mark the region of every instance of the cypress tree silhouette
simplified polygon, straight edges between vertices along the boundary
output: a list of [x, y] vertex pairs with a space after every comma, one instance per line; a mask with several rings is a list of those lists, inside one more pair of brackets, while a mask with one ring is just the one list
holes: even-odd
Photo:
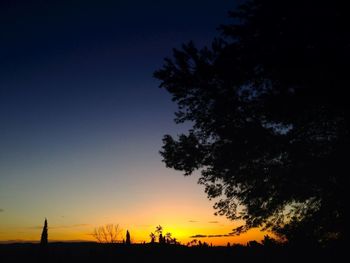
[[48, 243], [48, 230], [47, 219], [45, 218], [44, 226], [42, 231], [40, 244], [43, 246], [46, 246]]
[[127, 229], [126, 234], [126, 242], [124, 242], [128, 245], [130, 245], [131, 244], [130, 235], [129, 231]]

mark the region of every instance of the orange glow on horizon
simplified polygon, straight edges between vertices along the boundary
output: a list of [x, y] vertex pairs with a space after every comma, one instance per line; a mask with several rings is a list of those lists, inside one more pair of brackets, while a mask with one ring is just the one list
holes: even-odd
[[[0, 241], [14, 240], [39, 241], [45, 217], [48, 219], [48, 235], [49, 241], [94, 241], [92, 234], [95, 227], [110, 224], [118, 224], [123, 231], [120, 240], [125, 238], [126, 229], [130, 232], [133, 243], [150, 242], [150, 233], [155, 231], [156, 226], [161, 225], [164, 229], [162, 234], [169, 232], [182, 244], [186, 244], [194, 239], [214, 245], [224, 245], [237, 243], [244, 244], [251, 240], [260, 241], [266, 233], [254, 229], [240, 236], [225, 236], [242, 222], [233, 222], [223, 217], [213, 216], [213, 203], [206, 198], [201, 187], [198, 187], [196, 176], [185, 178], [167, 170], [163, 173], [156, 170], [145, 173], [136, 184], [132, 181], [122, 184], [117, 181], [100, 182], [93, 176], [89, 177], [85, 176], [84, 180], [55, 186], [48, 196], [47, 192], [35, 194], [22, 192], [23, 196], [18, 195], [13, 199], [16, 205], [6, 207], [1, 214], [0, 231]], [[195, 238], [199, 235], [210, 236], [222, 235], [220, 237]], [[30, 205], [26, 205], [28, 201], [28, 196], [32, 197]], [[118, 185], [122, 185], [122, 190], [116, 190]], [[65, 190], [65, 195], [62, 195], [63, 186]], [[45, 194], [48, 198], [40, 198]], [[100, 189], [95, 192], [96, 188]]]
[[[216, 224], [209, 223], [196, 226], [190, 226], [194, 223], [183, 223], [185, 224], [173, 225], [163, 225], [163, 235], [169, 232], [172, 234], [172, 237], [177, 239], [181, 244], [185, 245], [195, 239], [198, 241], [205, 242], [210, 245], [218, 246], [222, 245], [226, 247], [227, 243], [234, 244], [241, 244], [245, 245], [247, 242], [252, 240], [261, 241], [266, 233], [267, 232], [262, 232], [258, 229], [253, 229], [239, 236], [225, 236], [233, 229], [232, 225], [211, 226]], [[91, 225], [61, 226], [53, 225], [51, 227], [49, 223], [49, 242], [62, 241], [96, 241], [92, 235], [93, 230], [95, 226]], [[17, 229], [16, 232], [20, 238], [14, 236], [13, 228], [8, 229], [5, 233], [2, 229], [0, 235], [0, 241], [27, 241], [34, 242], [40, 240], [40, 235], [42, 230], [40, 226], [32, 228]], [[125, 238], [126, 229], [130, 231], [131, 237], [133, 243], [147, 243], [151, 241], [149, 236], [151, 232], [155, 233], [155, 228], [157, 224], [153, 225], [141, 225], [127, 228], [122, 225], [118, 225], [123, 229], [119, 238], [120, 242]], [[214, 236], [223, 235], [219, 237], [195, 237], [197, 235]]]

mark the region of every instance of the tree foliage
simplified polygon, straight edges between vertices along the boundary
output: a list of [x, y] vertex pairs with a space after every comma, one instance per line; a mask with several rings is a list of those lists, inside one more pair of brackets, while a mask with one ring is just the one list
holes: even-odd
[[198, 48], [191, 42], [173, 51], [173, 58], [166, 58], [163, 67], [153, 75], [161, 81], [160, 87], [166, 89], [178, 105], [175, 122], [180, 123], [188, 122], [194, 125], [187, 133], [174, 138], [170, 135], [164, 135], [161, 154], [167, 167], [182, 171], [187, 175], [200, 170], [199, 183], [205, 185], [205, 190], [209, 198], [219, 198], [214, 206], [217, 214], [224, 215], [233, 220], [243, 219], [246, 223], [232, 231], [239, 234], [255, 226], [270, 230], [291, 240], [309, 240], [315, 242], [344, 237], [346, 209], [345, 195], [348, 183], [349, 115], [347, 90], [350, 84], [347, 74], [350, 64], [349, 17], [342, 1], [263, 0], [243, 1], [236, 10], [230, 13], [232, 24], [220, 26], [221, 36], [213, 41], [210, 47]]

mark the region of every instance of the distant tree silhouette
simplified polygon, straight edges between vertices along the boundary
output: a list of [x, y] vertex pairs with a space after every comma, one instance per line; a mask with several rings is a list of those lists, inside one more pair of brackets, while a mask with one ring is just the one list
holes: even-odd
[[155, 232], [160, 235], [160, 233], [161, 235], [163, 231], [163, 227], [160, 225], [159, 224], [156, 228], [156, 231]]
[[262, 246], [260, 243], [255, 240], [251, 240], [253, 241], [248, 241], [247, 243], [247, 247], [252, 248], [254, 249], [259, 248]]
[[127, 229], [126, 235], [126, 239], [125, 243], [128, 245], [132, 244], [131, 243], [130, 234], [128, 230]]
[[164, 238], [161, 232], [159, 235], [159, 242], [160, 244], [164, 244], [165, 242], [165, 236]]
[[210, 48], [199, 49], [191, 42], [182, 46], [182, 50], [174, 49], [173, 59], [165, 58], [164, 67], [153, 74], [161, 81], [160, 86], [168, 91], [179, 108], [175, 119], [176, 123], [188, 122], [194, 126], [187, 133], [175, 138], [169, 135], [164, 136], [161, 154], [167, 167], [182, 171], [187, 176], [198, 170], [201, 174], [199, 183], [204, 185], [209, 199], [219, 198], [214, 207], [219, 215], [224, 215], [233, 220], [244, 220], [245, 224], [235, 229], [233, 233], [239, 234], [255, 227], [261, 227], [287, 238], [291, 242], [325, 242], [346, 237], [348, 206], [346, 202], [349, 170], [349, 103], [346, 89], [350, 86], [347, 71], [350, 67], [349, 16], [344, 2], [340, 1], [266, 0], [243, 1], [238, 9], [230, 13], [232, 24], [219, 27], [223, 37], [215, 39]]
[[163, 231], [163, 227], [159, 225], [156, 227], [156, 229], [155, 233], [158, 234], [158, 239], [159, 243], [165, 243], [165, 238], [163, 238], [163, 233], [162, 235]]
[[266, 247], [273, 247], [279, 244], [279, 242], [277, 242], [273, 237], [272, 239], [269, 235], [265, 235], [264, 238], [261, 243]]
[[165, 240], [167, 244], [170, 244], [172, 240], [172, 234], [169, 232], [167, 232], [165, 236]]
[[48, 228], [47, 219], [45, 218], [44, 224], [41, 236], [40, 244], [43, 246], [47, 246], [48, 242]]
[[198, 242], [198, 240], [196, 239], [194, 239], [189, 242], [193, 245], [196, 245]]
[[176, 241], [178, 240], [174, 237], [173, 239], [171, 232], [167, 232], [163, 237], [163, 227], [159, 225], [156, 227], [155, 234], [152, 232], [150, 233], [151, 243], [154, 243], [157, 237], [158, 237], [158, 240], [159, 244], [180, 244]]
[[121, 242], [120, 238], [121, 230], [118, 224], [117, 225], [111, 224], [106, 224], [106, 225], [98, 227], [95, 228], [92, 234], [95, 239], [100, 243], [116, 243]]
[[156, 237], [156, 235], [152, 232], [150, 233], [151, 243], [155, 243]]
[[174, 245], [179, 244], [181, 243], [179, 242], [178, 242], [176, 237], [174, 237], [170, 239], [170, 244], [176, 244]]

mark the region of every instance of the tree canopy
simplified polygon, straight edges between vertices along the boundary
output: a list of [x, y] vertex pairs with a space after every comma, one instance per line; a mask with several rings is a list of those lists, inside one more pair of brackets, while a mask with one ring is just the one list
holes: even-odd
[[189, 176], [196, 171], [200, 172], [199, 183], [205, 185], [205, 191], [210, 199], [217, 198], [214, 206], [217, 215], [224, 215], [233, 220], [243, 219], [246, 224], [234, 229], [233, 233], [241, 233], [255, 226], [270, 230], [292, 241], [308, 240], [318, 242], [343, 238], [345, 234], [347, 208], [345, 198], [348, 185], [349, 114], [347, 90], [349, 86], [348, 70], [350, 65], [349, 17], [343, 1], [261, 0], [244, 1], [238, 8], [230, 13], [232, 24], [220, 26], [220, 34], [209, 47], [198, 48], [191, 42], [183, 45], [181, 49], [173, 49], [173, 58], [166, 58], [163, 67], [153, 74], [160, 82], [160, 87], [166, 89], [178, 105], [175, 119], [176, 123], [190, 122], [193, 126], [188, 132], [175, 138], [170, 135], [164, 135], [161, 154], [167, 167], [182, 171]]

